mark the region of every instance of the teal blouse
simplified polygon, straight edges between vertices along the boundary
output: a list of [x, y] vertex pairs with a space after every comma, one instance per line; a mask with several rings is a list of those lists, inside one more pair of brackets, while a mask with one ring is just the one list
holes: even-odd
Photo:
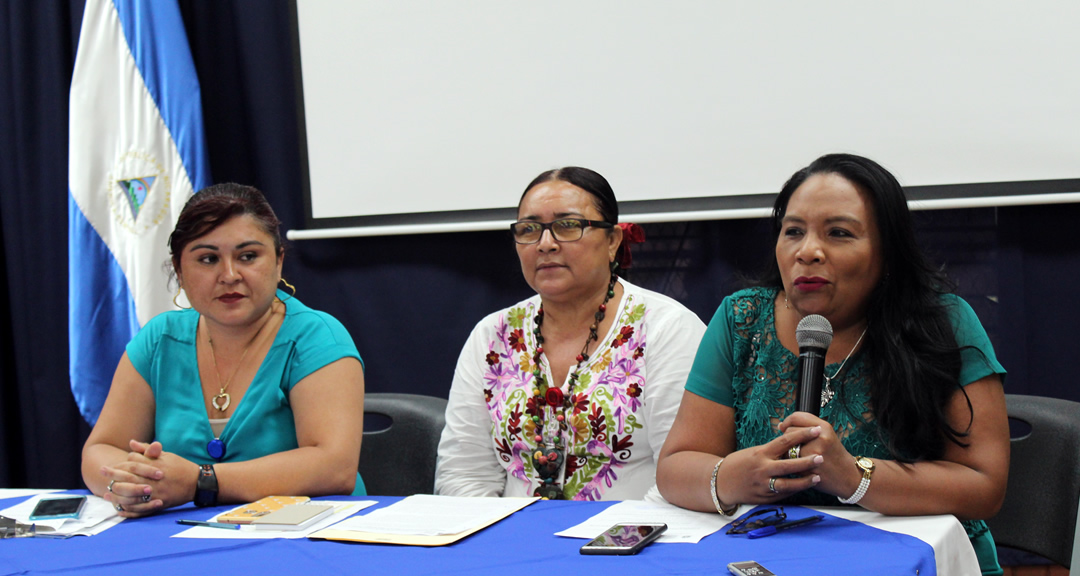
[[[779, 436], [778, 424], [795, 410], [795, 392], [798, 376], [798, 356], [783, 346], [775, 333], [774, 304], [778, 288], [750, 288], [725, 297], [710, 323], [700, 346], [686, 386], [687, 391], [735, 409], [737, 450], [764, 444]], [[835, 397], [821, 409], [820, 417], [832, 424], [844, 447], [852, 454], [881, 459], [892, 459], [883, 440], [884, 434], [873, 417], [867, 379], [869, 375], [862, 353], [856, 352], [835, 381]], [[956, 341], [961, 350], [960, 384], [964, 386], [992, 374], [1005, 374], [995, 355], [990, 341], [971, 307], [956, 295], [943, 295], [944, 302], [950, 311]], [[1001, 574], [992, 538], [984, 521], [964, 521], [964, 525], [978, 556], [984, 574]], [[837, 497], [811, 489], [790, 497], [786, 503], [816, 506], [840, 506]], [[841, 363], [825, 366], [825, 374], [835, 374]]]
[[[206, 445], [214, 438], [203, 399], [196, 349], [196, 339], [199, 313], [192, 309], [166, 312], [155, 317], [143, 327], [126, 348], [129, 360], [151, 387], [155, 400], [155, 437], [165, 449], [198, 464], [246, 461], [298, 448], [294, 419], [289, 400], [290, 391], [302, 379], [334, 361], [348, 357], [361, 360], [351, 337], [341, 323], [328, 314], [311, 309], [280, 290], [277, 295], [286, 305], [285, 318], [262, 364], [220, 436], [226, 447], [226, 454], [217, 462], [207, 454]], [[359, 475], [352, 495], [366, 495], [364, 485]]]

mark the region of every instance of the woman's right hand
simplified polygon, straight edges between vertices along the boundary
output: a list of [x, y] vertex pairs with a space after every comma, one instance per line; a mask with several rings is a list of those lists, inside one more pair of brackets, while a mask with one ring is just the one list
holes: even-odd
[[[820, 454], [801, 454], [799, 458], [787, 459], [790, 448], [811, 442], [821, 434], [820, 426], [802, 428], [790, 427], [780, 436], [765, 444], [733, 452], [725, 458], [718, 475], [717, 486], [722, 501], [749, 504], [771, 503], [817, 485], [821, 479], [814, 471], [824, 460]], [[770, 482], [774, 490], [770, 491]]]
[[183, 504], [191, 501], [198, 475], [199, 465], [164, 450], [160, 442], [144, 443], [132, 439], [129, 443], [130, 450], [127, 459], [112, 466], [102, 466], [102, 473], [113, 482], [111, 493], [105, 495], [105, 499], [122, 507], [121, 516], [132, 518], [153, 514], [163, 509]]
[[[734, 409], [686, 391], [677, 416], [661, 452], [657, 469], [657, 485], [667, 502], [686, 508], [701, 511], [715, 511], [715, 505], [709, 493], [710, 476], [720, 456], [725, 459], [718, 470], [716, 485], [717, 495], [722, 504], [768, 504], [816, 485], [820, 480], [817, 467], [823, 462], [819, 454], [805, 452], [795, 459], [786, 459], [791, 448], [812, 442], [822, 434], [821, 426], [788, 426], [779, 437], [763, 445], [737, 450]], [[770, 491], [770, 482], [773, 478], [772, 484], [776, 491]]]

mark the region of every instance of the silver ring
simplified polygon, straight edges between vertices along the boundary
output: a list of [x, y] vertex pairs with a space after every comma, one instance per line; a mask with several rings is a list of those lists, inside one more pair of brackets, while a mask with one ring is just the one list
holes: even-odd
[[795, 459], [799, 458], [801, 451], [801, 445], [795, 445], [789, 449], [788, 454], [788, 459]]
[[146, 494], [142, 496], [142, 501], [145, 502], [150, 502], [150, 501], [152, 497], [150, 494]]
[[769, 491], [774, 494], [778, 494], [779, 493], [775, 486], [776, 479], [775, 477], [771, 477], [769, 481]]
[[111, 493], [113, 493], [113, 486], [116, 481], [113, 479], [112, 481], [111, 479], [107, 487], [107, 491]]
[[121, 504], [120, 503], [116, 503], [115, 505], [115, 509], [119, 512], [123, 512], [124, 510]]

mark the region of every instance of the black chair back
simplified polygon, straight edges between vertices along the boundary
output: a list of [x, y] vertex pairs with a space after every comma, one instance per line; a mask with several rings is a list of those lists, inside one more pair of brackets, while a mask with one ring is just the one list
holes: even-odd
[[1007, 492], [1003, 506], [997, 516], [987, 521], [996, 544], [1037, 554], [1067, 568], [1071, 566], [1080, 495], [1080, 403], [1052, 398], [1018, 395], [1006, 395], [1007, 409], [1013, 434], [1011, 441], [1011, 459]]
[[358, 470], [370, 495], [402, 496], [433, 493], [438, 444], [445, 422], [446, 399], [422, 395], [387, 393], [370, 393], [365, 395], [364, 414], [364, 431]]

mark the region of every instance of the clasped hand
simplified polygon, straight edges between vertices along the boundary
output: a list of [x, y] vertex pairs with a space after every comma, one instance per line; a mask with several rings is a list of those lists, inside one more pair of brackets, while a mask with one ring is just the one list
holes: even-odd
[[[810, 488], [847, 498], [858, 484], [858, 478], [854, 478], [854, 485], [849, 487], [853, 476], [857, 476], [852, 456], [847, 452], [829, 423], [808, 413], [795, 412], [779, 424], [780, 436], [765, 444], [737, 451], [728, 455], [723, 466], [728, 472], [724, 497], [734, 502], [756, 504], [771, 503]], [[800, 445], [799, 458], [788, 458], [789, 449]], [[742, 478], [734, 477], [735, 472]]]
[[109, 482], [104, 498], [115, 506], [119, 504], [118, 512], [122, 517], [131, 518], [151, 515], [163, 509], [185, 503], [192, 499], [198, 474], [198, 465], [172, 453], [164, 451], [161, 442], [144, 443], [131, 439], [126, 459], [111, 466], [102, 466], [101, 473]]

